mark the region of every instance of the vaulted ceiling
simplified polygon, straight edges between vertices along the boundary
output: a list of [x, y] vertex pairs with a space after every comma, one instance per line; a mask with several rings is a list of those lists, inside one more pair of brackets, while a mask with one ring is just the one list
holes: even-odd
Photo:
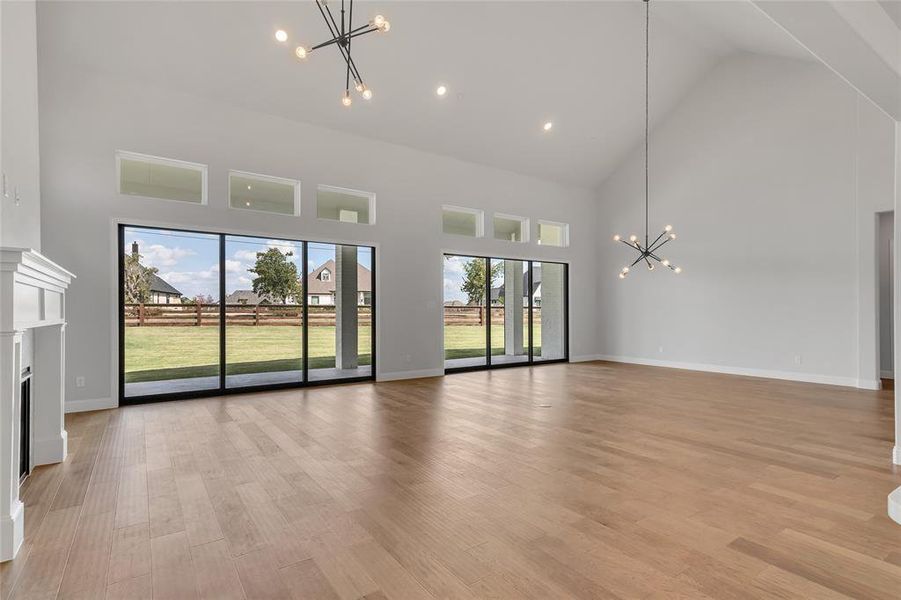
[[[267, 113], [548, 179], [586, 187], [597, 186], [641, 137], [643, 112], [643, 3], [639, 0], [604, 2], [355, 2], [360, 21], [379, 13], [389, 16], [392, 27], [388, 34], [372, 34], [354, 41], [354, 56], [375, 97], [368, 103], [358, 97], [351, 108], [343, 108], [339, 102], [344, 86], [343, 64], [335, 48], [315, 52], [302, 64], [291, 53], [297, 42], [308, 46], [329, 37], [313, 0], [291, 2], [41, 2], [38, 10], [40, 62], [70, 69], [88, 69], [171, 88]], [[659, 2], [652, 4], [652, 117], [659, 120], [721, 59], [741, 50], [804, 59], [806, 54], [749, 2]], [[290, 34], [287, 44], [277, 43], [272, 35], [279, 27]], [[435, 95], [439, 83], [450, 89], [443, 99]], [[541, 129], [546, 120], [555, 123], [550, 133]]]

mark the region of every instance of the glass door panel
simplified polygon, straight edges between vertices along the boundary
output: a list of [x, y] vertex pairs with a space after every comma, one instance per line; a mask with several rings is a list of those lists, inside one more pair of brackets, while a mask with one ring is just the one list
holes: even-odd
[[138, 227], [122, 227], [122, 267], [121, 280], [123, 327], [122, 371], [123, 397], [129, 398], [219, 389], [220, 383], [220, 347], [219, 328], [220, 306], [219, 279], [219, 235]]
[[532, 267], [532, 354], [534, 362], [565, 359], [567, 355], [566, 348], [567, 343], [566, 334], [566, 264], [543, 262], [545, 263], [533, 262]]
[[372, 335], [373, 251], [368, 247], [314, 243], [308, 244], [306, 293], [308, 309], [308, 381], [315, 381], [367, 377], [372, 374]]
[[301, 286], [303, 243], [251, 237], [225, 236], [225, 293], [226, 387], [230, 388], [302, 382], [302, 298]]
[[487, 305], [486, 292], [488, 287], [486, 279], [488, 259], [482, 258], [452, 255], [446, 255], [444, 262], [444, 334], [445, 368], [457, 368], [487, 366]]
[[492, 280], [491, 289], [491, 325], [492, 365], [527, 363], [529, 359], [528, 341], [529, 337], [528, 324], [528, 262], [516, 260], [490, 259]]

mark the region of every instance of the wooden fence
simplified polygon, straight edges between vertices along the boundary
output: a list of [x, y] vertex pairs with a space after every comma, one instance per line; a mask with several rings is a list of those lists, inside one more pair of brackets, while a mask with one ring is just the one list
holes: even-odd
[[[130, 327], [195, 326], [219, 326], [220, 304], [125, 304], [125, 326]], [[301, 305], [262, 305], [224, 304], [226, 326], [302, 326]], [[488, 309], [484, 307], [462, 306], [444, 306], [444, 325], [449, 326], [482, 326], [486, 323]], [[309, 305], [309, 326], [335, 326], [335, 306]], [[371, 321], [371, 306], [359, 306], [358, 311], [360, 325], [369, 325]], [[504, 307], [491, 307], [491, 322], [497, 324], [503, 323]], [[534, 319], [540, 319], [540, 309], [534, 308]]]
[[[194, 326], [219, 326], [220, 304], [125, 304], [125, 326], [130, 327]], [[226, 326], [302, 326], [302, 310], [300, 305], [262, 305], [224, 304]], [[309, 310], [309, 326], [335, 326], [335, 306], [314, 306], [310, 305]], [[369, 325], [371, 321], [371, 306], [358, 306], [359, 325]]]

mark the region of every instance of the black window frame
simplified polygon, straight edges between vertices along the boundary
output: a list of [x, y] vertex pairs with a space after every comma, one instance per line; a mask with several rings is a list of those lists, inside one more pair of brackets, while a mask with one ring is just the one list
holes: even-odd
[[[375, 381], [377, 370], [376, 341], [376, 277], [377, 247], [363, 244], [349, 244], [327, 241], [301, 240], [280, 236], [278, 238], [302, 245], [302, 287], [304, 291], [301, 304], [302, 308], [302, 381], [232, 387], [226, 386], [226, 352], [225, 285], [226, 271], [225, 267], [226, 239], [230, 237], [238, 237], [267, 239], [258, 235], [230, 232], [194, 230], [182, 228], [117, 223], [117, 236], [118, 268], [117, 274], [118, 342], [118, 398], [120, 406], [268, 391]], [[219, 243], [219, 384], [217, 388], [148, 395], [125, 396], [125, 310], [124, 293], [125, 229], [140, 229], [217, 236]], [[308, 247], [310, 243], [340, 246], [349, 245], [368, 249], [372, 251], [371, 270], [372, 288], [370, 310], [370, 374], [357, 377], [309, 380], [308, 353]]]
[[[490, 273], [491, 261], [517, 261], [527, 264], [528, 284], [527, 326], [528, 334], [528, 360], [517, 362], [492, 364], [491, 330], [491, 278], [486, 276], [486, 287], [485, 294], [487, 310], [485, 341], [485, 364], [454, 367], [447, 367], [447, 359], [443, 357], [444, 373], [447, 374], [507, 368], [527, 367], [570, 362], [569, 341], [569, 263], [562, 261], [514, 258], [443, 252], [443, 258], [456, 257], [485, 260], [486, 273]], [[563, 266], [564, 271], [563, 294], [563, 316], [564, 320], [563, 339], [564, 356], [556, 359], [536, 359], [533, 352], [533, 318], [534, 314], [533, 295], [533, 268], [535, 264], [555, 264]], [[444, 335], [444, 305], [442, 300], [442, 340]], [[446, 355], [446, 348], [442, 347], [442, 352]]]

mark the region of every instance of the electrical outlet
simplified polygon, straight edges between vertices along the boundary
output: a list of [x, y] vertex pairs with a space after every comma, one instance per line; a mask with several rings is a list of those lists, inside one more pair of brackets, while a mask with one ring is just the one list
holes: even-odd
[[81, 388], [85, 387], [85, 377], [83, 376], [77, 376], [75, 380], [76, 386], [76, 387]]
[[801, 365], [802, 363], [802, 356], [800, 355], [795, 355], [794, 358], [794, 363], [797, 365]]

